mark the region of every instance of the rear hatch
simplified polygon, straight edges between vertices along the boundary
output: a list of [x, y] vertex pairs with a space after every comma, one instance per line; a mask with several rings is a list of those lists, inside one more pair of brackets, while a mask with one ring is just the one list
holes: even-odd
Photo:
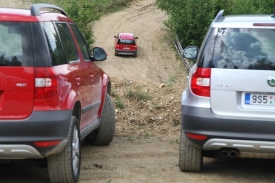
[[20, 119], [28, 117], [31, 114], [33, 106], [34, 90], [34, 79], [33, 56], [33, 51], [31, 31], [31, 23], [11, 22], [0, 22], [0, 90], [0, 119]]
[[135, 40], [131, 39], [120, 39], [118, 40], [117, 49], [118, 49], [122, 51], [135, 51], [137, 49], [136, 45]]
[[212, 63], [211, 76], [211, 89], [210, 94], [212, 111], [217, 115], [221, 116], [242, 117], [248, 117], [262, 119], [264, 118], [269, 119], [275, 118], [275, 51], [275, 29], [244, 29], [223, 28], [225, 29], [219, 29], [217, 36]]

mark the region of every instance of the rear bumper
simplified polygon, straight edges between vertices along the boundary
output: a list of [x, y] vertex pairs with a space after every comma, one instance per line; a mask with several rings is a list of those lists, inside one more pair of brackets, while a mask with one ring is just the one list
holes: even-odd
[[[6, 120], [0, 120], [0, 159], [14, 159], [37, 158], [42, 158], [61, 151], [64, 147], [67, 141], [70, 125], [72, 113], [71, 109], [64, 111], [39, 111], [35, 112], [28, 118], [24, 120], [16, 120], [10, 121]], [[54, 141], [57, 140], [61, 140], [61, 143], [59, 145], [50, 147], [36, 147], [32, 142], [45, 141]]]
[[217, 116], [213, 114], [210, 108], [201, 108], [186, 106], [182, 105], [182, 114], [181, 118], [182, 122], [182, 132], [196, 134], [205, 135], [208, 137], [204, 140], [197, 140], [188, 138], [194, 145], [204, 150], [219, 150], [223, 148], [234, 148], [238, 149], [243, 152], [268, 153], [275, 154], [275, 120], [248, 119], [232, 118], [222, 118]]
[[116, 49], [115, 51], [117, 54], [126, 55], [136, 55], [137, 54], [137, 50], [130, 50], [128, 51], [124, 50], [120, 50]]

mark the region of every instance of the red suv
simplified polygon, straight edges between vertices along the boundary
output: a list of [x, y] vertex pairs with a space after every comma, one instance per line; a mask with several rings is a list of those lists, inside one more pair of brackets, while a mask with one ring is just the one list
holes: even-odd
[[114, 36], [115, 40], [115, 56], [122, 55], [134, 55], [132, 56], [137, 57], [137, 43], [136, 39], [139, 39], [134, 34], [130, 33], [120, 33], [116, 36]]
[[[102, 48], [94, 47], [91, 52], [78, 28], [62, 9], [56, 6], [47, 4], [34, 4], [28, 9], [20, 9], [0, 8], [0, 110], [0, 159], [43, 159], [47, 161], [50, 180], [54, 183], [77, 182], [80, 173], [81, 155], [80, 150], [81, 140], [85, 138], [90, 144], [101, 145], [107, 145], [111, 143], [115, 130], [115, 117], [114, 108], [110, 96], [111, 85], [109, 76], [100, 68], [93, 61], [104, 61], [107, 57], [106, 53]], [[49, 11], [49, 9], [56, 9], [58, 13]], [[47, 11], [41, 11], [46, 7]]]

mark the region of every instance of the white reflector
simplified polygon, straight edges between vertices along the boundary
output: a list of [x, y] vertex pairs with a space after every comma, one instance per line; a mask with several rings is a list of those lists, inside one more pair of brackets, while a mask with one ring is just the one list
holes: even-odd
[[197, 78], [196, 83], [198, 86], [210, 86], [210, 78]]
[[52, 83], [50, 78], [35, 78], [35, 87], [49, 87], [53, 84]]

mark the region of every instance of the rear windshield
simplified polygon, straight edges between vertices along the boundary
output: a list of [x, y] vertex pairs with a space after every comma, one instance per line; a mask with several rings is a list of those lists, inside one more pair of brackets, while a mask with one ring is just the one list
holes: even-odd
[[118, 42], [118, 44], [135, 44], [135, 40], [129, 40], [119, 39]]
[[202, 64], [206, 67], [217, 68], [240, 69], [245, 69], [268, 70], [275, 70], [275, 29], [264, 29], [242, 28], [219, 28], [216, 35], [215, 42], [209, 41], [208, 42], [215, 45], [209, 46], [208, 51], [213, 52], [212, 59]]
[[33, 64], [32, 44], [31, 29], [31, 23], [11, 22], [0, 22], [0, 67], [5, 66], [32, 66]]

